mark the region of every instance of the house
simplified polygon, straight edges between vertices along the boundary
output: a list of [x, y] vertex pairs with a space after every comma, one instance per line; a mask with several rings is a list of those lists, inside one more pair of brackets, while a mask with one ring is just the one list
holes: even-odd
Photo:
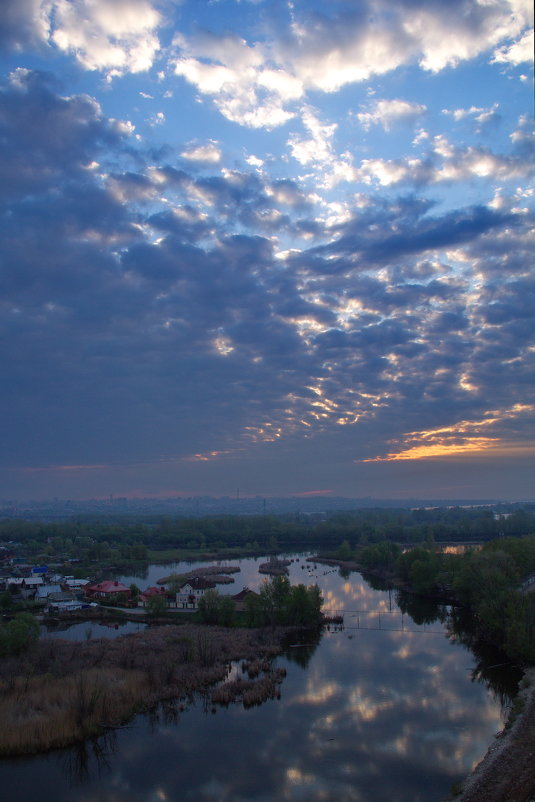
[[80, 609], [83, 607], [82, 602], [76, 599], [73, 593], [67, 592], [59, 592], [57, 593], [51, 593], [48, 597], [47, 609], [49, 613], [53, 613], [69, 611]]
[[214, 583], [202, 577], [192, 577], [181, 586], [180, 590], [176, 595], [176, 607], [184, 609], [197, 609], [199, 600], [208, 589], [212, 589], [216, 587]]
[[90, 580], [84, 579], [76, 579], [72, 577], [65, 577], [62, 582], [62, 583], [66, 590], [85, 590], [86, 586], [91, 584]]
[[125, 603], [129, 600], [132, 590], [116, 580], [107, 580], [102, 582], [94, 584], [86, 584], [84, 590], [87, 597], [93, 599], [98, 599], [102, 601], [121, 602]]
[[156, 596], [160, 596], [164, 598], [167, 605], [167, 593], [164, 586], [157, 587], [153, 586], [148, 588], [139, 595], [138, 602], [138, 606], [142, 607], [146, 607], [148, 602], [152, 597]]
[[46, 600], [52, 594], [61, 593], [61, 586], [58, 584], [45, 584], [38, 586], [35, 599], [37, 600]]
[[248, 587], [244, 587], [240, 592], [232, 596], [231, 597], [235, 604], [236, 611], [247, 611], [247, 598], [251, 597], [253, 598], [259, 595], [254, 591], [250, 590]]
[[9, 589], [14, 588], [23, 598], [28, 599], [35, 597], [38, 587], [44, 584], [42, 577], [31, 577], [11, 577], [6, 580], [6, 583]]

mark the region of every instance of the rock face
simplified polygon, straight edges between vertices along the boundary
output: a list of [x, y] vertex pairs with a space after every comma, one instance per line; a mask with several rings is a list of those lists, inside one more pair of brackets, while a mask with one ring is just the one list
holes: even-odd
[[510, 726], [498, 735], [485, 756], [465, 782], [460, 795], [455, 798], [455, 802], [530, 802], [535, 799], [535, 669], [532, 668], [525, 673], [522, 683], [524, 687], [519, 692], [513, 711], [518, 710]]

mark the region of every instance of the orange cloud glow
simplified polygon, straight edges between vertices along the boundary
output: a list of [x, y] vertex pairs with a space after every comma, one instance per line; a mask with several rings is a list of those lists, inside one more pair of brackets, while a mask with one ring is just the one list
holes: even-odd
[[199, 453], [188, 456], [182, 458], [182, 461], [189, 462], [205, 462], [210, 461], [219, 457], [224, 456], [235, 453], [236, 449], [232, 450], [228, 450], [212, 451], [203, 453]]
[[383, 457], [379, 457], [363, 460], [363, 462], [378, 462], [423, 459], [484, 450], [492, 447], [500, 443], [497, 438], [472, 437], [460, 442], [455, 443], [439, 442], [412, 446], [402, 451], [390, 453]]
[[505, 442], [501, 437], [484, 436], [482, 432], [505, 421], [520, 418], [523, 414], [535, 412], [535, 405], [515, 404], [511, 408], [503, 410], [489, 410], [478, 420], [462, 420], [452, 426], [406, 433], [396, 450], [385, 455], [367, 459], [361, 462], [383, 462], [428, 459], [459, 454], [475, 453], [491, 449], [495, 451], [499, 449], [504, 453], [513, 453], [519, 449], [535, 451], [535, 445], [527, 443], [518, 444]]

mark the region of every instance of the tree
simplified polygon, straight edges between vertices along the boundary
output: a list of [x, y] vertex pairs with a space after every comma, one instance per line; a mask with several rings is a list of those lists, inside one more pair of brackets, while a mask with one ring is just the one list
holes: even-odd
[[347, 561], [353, 559], [353, 552], [349, 542], [345, 539], [338, 548], [336, 552], [336, 558], [343, 561]]
[[291, 587], [287, 606], [287, 623], [299, 626], [314, 626], [320, 624], [323, 599], [319, 587], [315, 585], [308, 587], [301, 584]]
[[231, 626], [233, 622], [235, 609], [235, 605], [232, 599], [227, 595], [222, 595], [217, 591], [212, 589], [208, 589], [199, 601], [199, 609], [202, 618], [205, 623], [222, 625], [223, 626]]
[[365, 546], [358, 554], [358, 561], [364, 566], [368, 568], [392, 568], [401, 553], [401, 549], [398, 544], [388, 540], [384, 540], [372, 545]]
[[19, 613], [10, 621], [6, 624], [0, 625], [0, 656], [18, 655], [29, 648], [31, 644], [37, 640], [39, 636], [39, 624], [33, 615], [29, 613]]
[[162, 594], [155, 594], [147, 600], [146, 607], [147, 612], [149, 615], [156, 616], [161, 615], [167, 611], [167, 604], [165, 596]]
[[293, 587], [286, 576], [276, 576], [270, 581], [265, 581], [258, 596], [248, 597], [246, 601], [249, 623], [260, 626], [275, 625], [317, 626], [321, 621], [321, 611], [323, 600], [319, 589], [316, 585], [308, 587], [302, 584]]

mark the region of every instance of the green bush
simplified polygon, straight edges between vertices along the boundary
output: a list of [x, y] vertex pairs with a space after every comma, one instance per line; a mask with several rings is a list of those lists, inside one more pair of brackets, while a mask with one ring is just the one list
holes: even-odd
[[39, 636], [39, 625], [34, 616], [29, 613], [19, 613], [10, 621], [6, 624], [0, 624], [0, 656], [15, 656], [20, 654], [28, 648]]

